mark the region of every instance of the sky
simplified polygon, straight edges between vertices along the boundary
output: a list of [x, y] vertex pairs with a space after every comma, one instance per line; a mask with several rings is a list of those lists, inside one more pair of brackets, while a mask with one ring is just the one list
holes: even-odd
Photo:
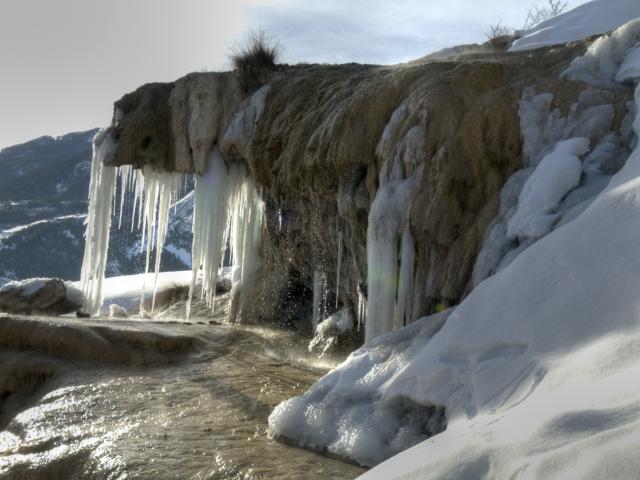
[[[27, 141], [42, 135], [55, 136], [105, 125], [110, 122], [113, 102], [144, 83], [174, 80], [192, 71], [229, 69], [228, 54], [231, 47], [240, 43], [250, 30], [262, 30], [282, 44], [283, 62], [360, 63], [393, 64], [417, 58], [439, 49], [459, 44], [483, 42], [489, 26], [498, 22], [515, 27], [521, 26], [534, 0], [137, 0], [0, 0], [0, 148]], [[568, 0], [569, 7], [577, 6], [586, 0]]]

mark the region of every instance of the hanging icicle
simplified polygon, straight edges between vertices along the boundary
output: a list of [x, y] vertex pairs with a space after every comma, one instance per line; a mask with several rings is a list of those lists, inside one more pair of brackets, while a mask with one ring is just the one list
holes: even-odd
[[342, 233], [339, 229], [338, 221], [336, 221], [336, 228], [338, 232], [337, 237], [337, 264], [336, 268], [335, 299], [335, 310], [338, 311], [339, 298], [340, 276], [342, 261]]
[[86, 301], [84, 308], [92, 315], [98, 315], [102, 302], [102, 289], [106, 267], [112, 209], [112, 204], [115, 188], [116, 168], [107, 164], [115, 152], [116, 146], [108, 132], [103, 129], [95, 137], [93, 143], [93, 153], [89, 194], [89, 206], [85, 236], [85, 248], [81, 273], [81, 288], [84, 293]]

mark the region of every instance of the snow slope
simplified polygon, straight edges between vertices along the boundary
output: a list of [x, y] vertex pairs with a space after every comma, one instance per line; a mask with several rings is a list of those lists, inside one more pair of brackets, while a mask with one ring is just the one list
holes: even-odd
[[640, 3], [636, 0], [593, 0], [555, 17], [540, 23], [531, 29], [521, 32], [522, 37], [514, 42], [509, 51], [518, 51], [532, 49], [585, 39], [591, 36], [608, 32], [613, 30], [635, 18], [640, 17]]
[[[376, 454], [390, 449], [407, 434], [416, 435], [387, 414], [395, 409], [397, 419], [403, 419], [398, 405], [428, 408], [429, 421], [437, 420], [440, 409], [444, 409], [447, 422], [446, 430], [382, 463], [361, 477], [366, 480], [516, 478], [520, 479], [637, 478], [640, 471], [640, 392], [638, 380], [640, 369], [640, 260], [637, 238], [640, 232], [640, 151], [638, 147], [598, 197], [583, 213], [524, 250], [508, 267], [481, 283], [450, 315], [438, 333], [420, 334], [429, 324], [412, 325], [358, 351], [303, 395], [280, 404], [269, 418], [271, 433], [296, 439], [301, 445], [323, 448], [365, 464], [375, 463]], [[635, 50], [627, 46], [627, 57], [619, 60], [628, 73]], [[336, 431], [336, 436], [327, 443], [321, 434]], [[640, 134], [640, 114], [636, 114], [635, 132]], [[600, 56], [612, 50], [586, 53]], [[612, 38], [628, 39], [630, 35], [617, 35]], [[433, 425], [423, 425], [423, 435]]]

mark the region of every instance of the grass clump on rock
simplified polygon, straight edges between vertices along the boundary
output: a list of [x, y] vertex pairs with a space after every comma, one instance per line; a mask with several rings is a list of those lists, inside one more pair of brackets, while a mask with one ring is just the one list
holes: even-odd
[[257, 32], [251, 32], [247, 38], [243, 43], [232, 48], [230, 59], [234, 69], [237, 72], [240, 86], [245, 93], [249, 93], [255, 90], [264, 84], [269, 73], [276, 69], [281, 49], [280, 44], [272, 39], [263, 32], [259, 31]]

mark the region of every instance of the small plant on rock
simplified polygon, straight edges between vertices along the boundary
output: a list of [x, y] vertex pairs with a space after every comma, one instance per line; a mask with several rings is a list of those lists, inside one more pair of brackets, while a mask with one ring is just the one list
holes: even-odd
[[255, 90], [265, 83], [266, 77], [269, 73], [276, 69], [278, 59], [279, 59], [281, 48], [279, 43], [268, 36], [262, 31], [256, 31], [250, 33], [247, 38], [242, 44], [232, 47], [231, 52], [230, 59], [233, 66], [238, 75], [240, 86], [244, 92], [249, 93]]

